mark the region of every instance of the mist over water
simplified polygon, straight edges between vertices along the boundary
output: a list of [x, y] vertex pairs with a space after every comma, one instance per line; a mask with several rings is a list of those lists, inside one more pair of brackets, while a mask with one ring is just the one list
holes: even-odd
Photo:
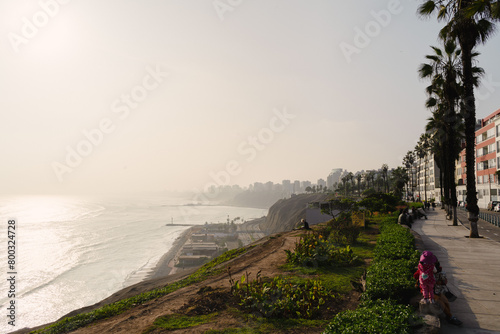
[[[164, 197], [92, 198], [34, 196], [0, 197], [0, 218], [4, 227], [0, 237], [1, 252], [0, 261], [3, 274], [7, 276], [7, 220], [16, 219], [16, 327], [8, 326], [5, 314], [0, 324], [0, 332], [12, 331], [25, 327], [30, 327], [53, 321], [75, 309], [93, 304], [123, 288], [143, 280], [156, 265], [159, 260], [171, 247], [176, 238], [189, 227], [183, 226], [167, 226], [172, 223], [197, 224], [224, 222], [237, 217], [247, 220], [260, 217], [266, 214], [268, 210], [220, 206], [185, 206], [190, 201], [185, 198]], [[10, 298], [4, 292], [0, 297], [0, 306], [4, 314]], [[8, 292], [8, 281], [2, 280], [1, 291]]]

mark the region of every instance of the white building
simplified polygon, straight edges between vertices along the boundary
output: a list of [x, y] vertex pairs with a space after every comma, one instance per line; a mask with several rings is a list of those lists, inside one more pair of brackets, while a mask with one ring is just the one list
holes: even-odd
[[326, 185], [328, 189], [332, 189], [334, 185], [339, 183], [340, 181], [341, 176], [343, 172], [343, 169], [341, 168], [335, 168], [337, 169], [332, 169], [331, 173], [329, 174], [327, 178]]

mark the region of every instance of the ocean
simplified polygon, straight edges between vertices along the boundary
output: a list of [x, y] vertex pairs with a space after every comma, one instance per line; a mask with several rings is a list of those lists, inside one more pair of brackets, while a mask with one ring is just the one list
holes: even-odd
[[[3, 278], [0, 287], [0, 332], [5, 333], [54, 321], [73, 310], [96, 303], [123, 288], [144, 280], [160, 259], [172, 246], [175, 240], [189, 226], [168, 226], [168, 224], [199, 224], [224, 222], [239, 217], [243, 220], [249, 220], [267, 215], [267, 210], [262, 209], [222, 206], [189, 205], [191, 198], [161, 196], [129, 197], [93, 197], [21, 196], [0, 197], [0, 219], [3, 227], [0, 233], [0, 268]], [[8, 323], [11, 310], [12, 300], [15, 307], [15, 327]], [[14, 259], [14, 268], [9, 268], [9, 262]], [[15, 247], [7, 248], [15, 242]], [[8, 281], [14, 275], [15, 280]]]

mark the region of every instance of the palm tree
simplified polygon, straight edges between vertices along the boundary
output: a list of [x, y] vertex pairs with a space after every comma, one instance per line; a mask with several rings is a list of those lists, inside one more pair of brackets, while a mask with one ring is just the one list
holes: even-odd
[[361, 172], [360, 174], [359, 172], [356, 176], [356, 178], [358, 182], [358, 196], [361, 196], [361, 191], [360, 187], [362, 176]]
[[351, 172], [350, 171], [347, 175], [348, 180], [351, 181], [351, 190], [353, 194], [354, 192], [354, 174]]
[[370, 188], [369, 182], [371, 179], [372, 187], [374, 190], [375, 188], [375, 171], [372, 170], [368, 172], [366, 177], [367, 181], [367, 187]]
[[408, 175], [405, 168], [401, 167], [398, 167], [392, 171], [391, 176], [392, 189], [394, 190], [394, 194], [398, 197], [401, 198], [403, 195], [404, 186], [408, 183], [409, 179]]
[[[457, 206], [456, 189], [454, 178], [455, 162], [460, 152], [461, 130], [461, 122], [456, 111], [461, 91], [461, 67], [460, 50], [453, 39], [449, 39], [444, 42], [444, 52], [436, 47], [432, 47], [434, 54], [425, 56], [431, 63], [422, 64], [419, 69], [420, 78], [431, 79], [431, 85], [426, 89], [429, 96], [425, 106], [433, 110], [433, 117], [428, 119], [426, 130], [432, 134], [431, 147], [436, 161], [444, 178], [444, 194], [445, 202], [448, 208], [449, 216], [453, 215], [453, 225], [458, 225], [456, 210]], [[481, 69], [475, 68], [479, 74]]]
[[382, 192], [381, 190], [381, 186], [384, 187], [384, 180], [381, 174], [382, 173], [377, 173], [376, 176], [375, 183], [377, 187], [377, 192]]
[[389, 168], [387, 164], [383, 164], [381, 168], [382, 176], [381, 174], [384, 184], [383, 182], [385, 193], [388, 193], [388, 179], [387, 181], [388, 170]]
[[415, 155], [413, 151], [408, 151], [404, 158], [403, 159], [403, 164], [405, 167], [406, 171], [409, 175], [410, 185], [411, 192], [413, 195], [413, 171], [412, 173], [413, 166], [415, 162]]
[[474, 90], [473, 50], [477, 44], [484, 43], [492, 35], [494, 28], [492, 21], [500, 19], [500, 4], [498, 0], [426, 0], [418, 9], [419, 14], [423, 16], [429, 16], [436, 12], [438, 20], [445, 20], [447, 23], [440, 33], [441, 37], [457, 39], [461, 48], [463, 87], [461, 109], [465, 124], [467, 179], [467, 195], [466, 195], [468, 215], [470, 223], [470, 238], [479, 238], [477, 224], [479, 209], [477, 202], [475, 168], [475, 132], [476, 116]]
[[344, 191], [344, 195], [347, 196], [347, 188], [346, 184], [348, 180], [349, 180], [348, 175], [344, 175], [341, 179], [342, 183], [343, 183]]

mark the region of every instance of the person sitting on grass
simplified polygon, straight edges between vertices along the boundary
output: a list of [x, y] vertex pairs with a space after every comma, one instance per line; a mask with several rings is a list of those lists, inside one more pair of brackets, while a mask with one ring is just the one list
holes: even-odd
[[404, 225], [405, 225], [411, 228], [412, 223], [413, 221], [411, 217], [408, 212], [408, 209], [406, 208], [400, 210], [400, 214], [398, 218], [398, 223]]
[[305, 219], [301, 219], [301, 221], [297, 224], [296, 228], [293, 229], [295, 230], [311, 230], [308, 223]]

